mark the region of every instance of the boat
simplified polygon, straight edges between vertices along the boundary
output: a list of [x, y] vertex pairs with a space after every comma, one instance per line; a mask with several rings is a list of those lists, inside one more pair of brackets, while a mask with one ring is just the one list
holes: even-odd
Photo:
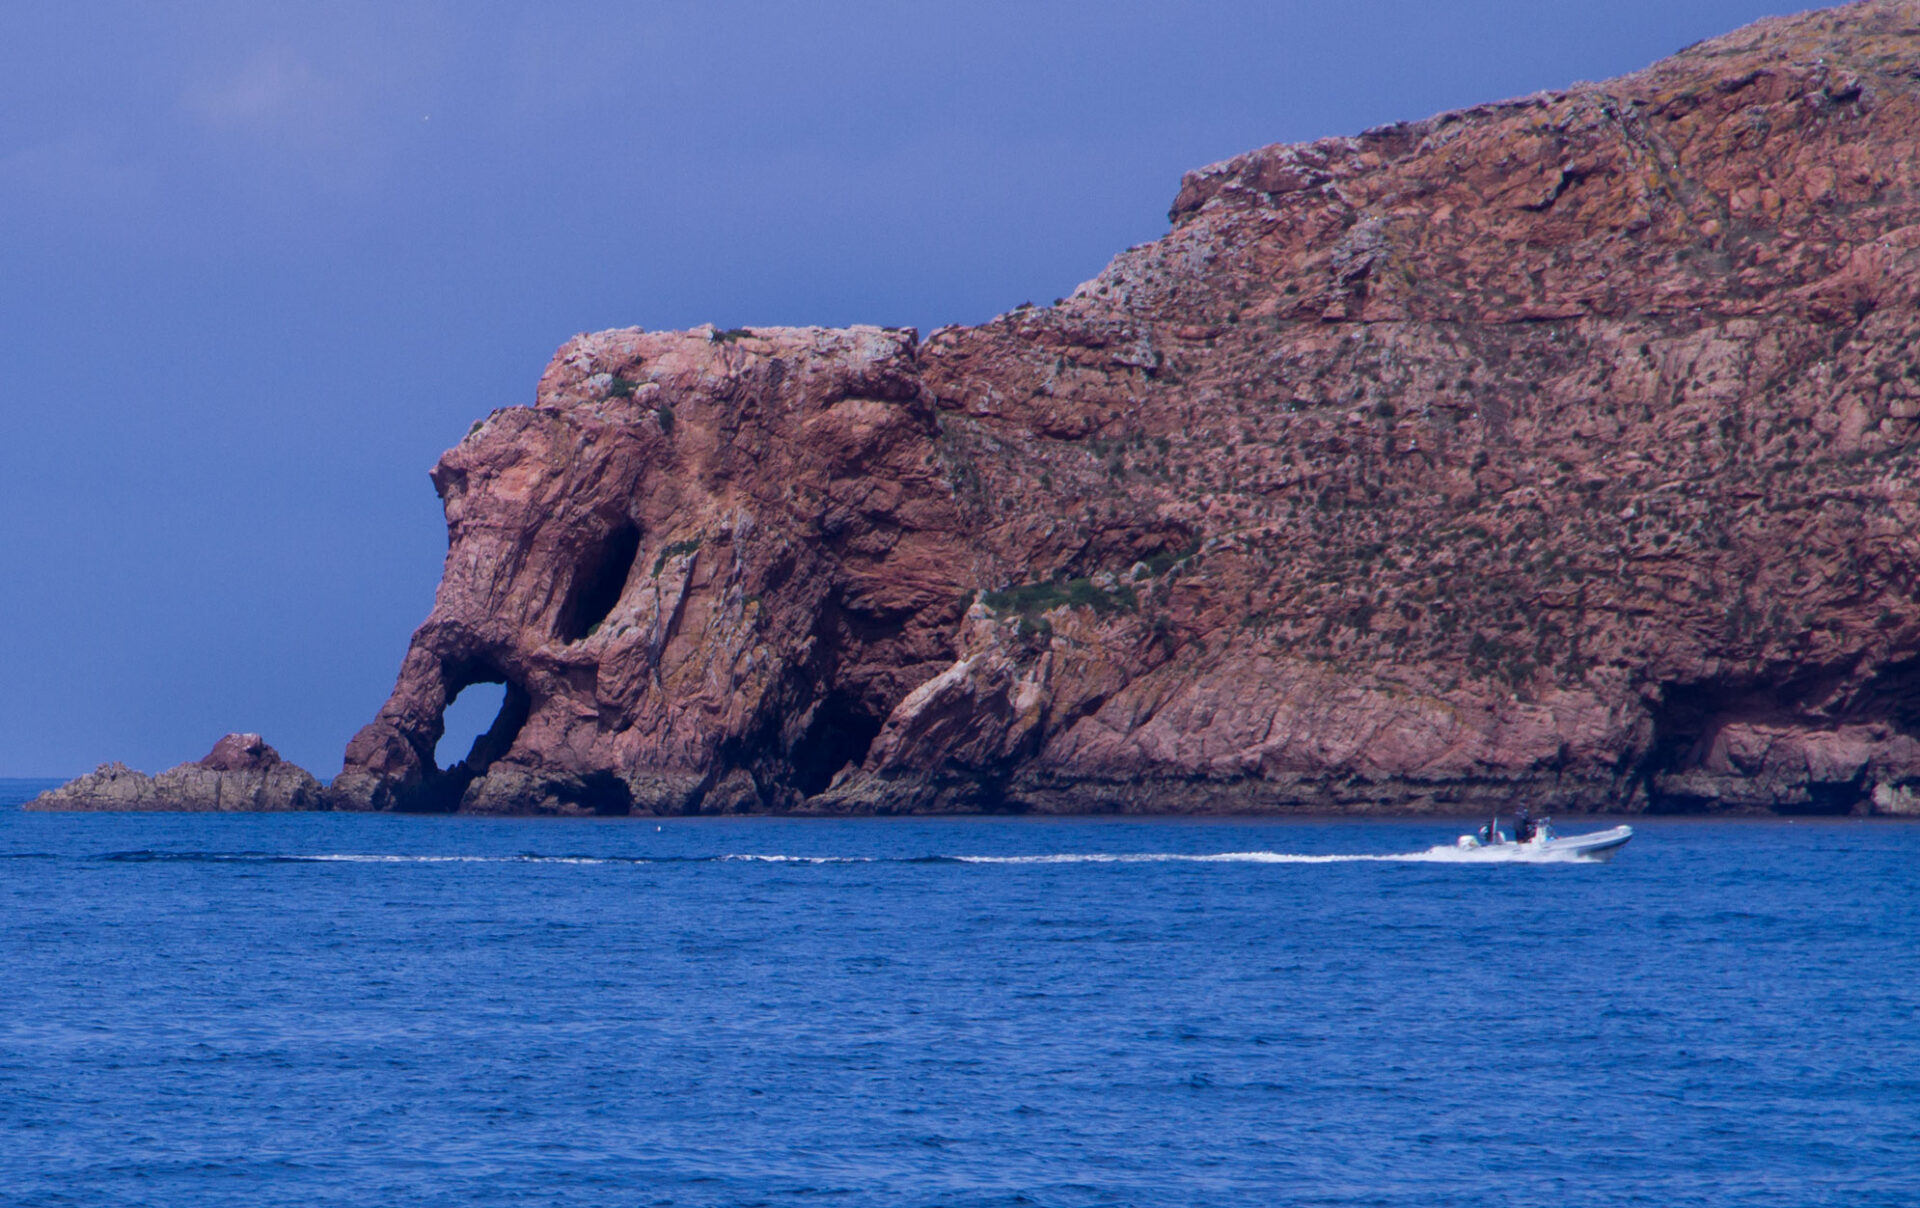
[[1509, 838], [1499, 829], [1497, 816], [1477, 834], [1459, 836], [1457, 848], [1493, 856], [1512, 858], [1554, 858], [1605, 861], [1612, 859], [1634, 834], [1631, 826], [1621, 825], [1602, 831], [1563, 836], [1556, 833], [1549, 819], [1541, 819], [1535, 826], [1530, 838], [1517, 842]]

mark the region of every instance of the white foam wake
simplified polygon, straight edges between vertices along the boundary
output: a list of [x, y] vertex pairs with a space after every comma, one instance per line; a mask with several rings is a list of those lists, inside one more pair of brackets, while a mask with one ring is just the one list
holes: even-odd
[[810, 865], [822, 864], [872, 863], [886, 858], [862, 856], [814, 856], [781, 854], [731, 853], [715, 855], [590, 857], [527, 854], [509, 855], [436, 855], [329, 853], [280, 856], [272, 859], [297, 862], [330, 862], [386, 864], [497, 863], [569, 864], [576, 865], [707, 863], [735, 861]]
[[[769, 853], [731, 853], [711, 855], [622, 856], [602, 857], [525, 854], [505, 855], [333, 853], [252, 857], [283, 862], [383, 864], [500, 864], [633, 865], [734, 862], [797, 865], [900, 863], [1009, 865], [1142, 864], [1160, 863], [1301, 865], [1355, 863], [1508, 864], [1580, 864], [1594, 862], [1567, 850], [1542, 851], [1509, 844], [1491, 848], [1465, 848], [1449, 845], [1414, 852], [1313, 854], [1271, 851], [1200, 853], [1143, 852], [1100, 852], [1009, 855], [926, 855], [914, 857], [822, 856]], [[241, 856], [201, 857], [232, 860]]]
[[815, 864], [868, 863], [876, 862], [882, 858], [858, 856], [803, 856], [797, 855], [740, 853], [723, 855], [717, 858], [724, 861], [742, 861], [772, 863]]
[[1012, 856], [959, 856], [953, 858], [964, 863], [1001, 864], [1146, 863], [1161, 862], [1287, 864], [1322, 864], [1368, 862], [1458, 864], [1499, 863], [1552, 864], [1586, 862], [1580, 857], [1566, 851], [1522, 851], [1515, 844], [1496, 848], [1467, 849], [1449, 845], [1433, 847], [1419, 852], [1370, 854], [1360, 853], [1316, 854], [1258, 851], [1198, 854], [1182, 853], [1076, 853]]
[[474, 855], [344, 854], [315, 854], [280, 857], [284, 859], [301, 862], [387, 863], [401, 864], [418, 863], [542, 863], [591, 865], [634, 862], [630, 860], [591, 857], [524, 855], [502, 856]]

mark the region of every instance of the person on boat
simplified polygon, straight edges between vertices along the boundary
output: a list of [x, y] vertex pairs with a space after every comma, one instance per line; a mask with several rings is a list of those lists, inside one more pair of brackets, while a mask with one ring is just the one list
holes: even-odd
[[1527, 843], [1535, 836], [1536, 826], [1531, 816], [1529, 808], [1521, 805], [1516, 814], [1514, 828], [1514, 843]]

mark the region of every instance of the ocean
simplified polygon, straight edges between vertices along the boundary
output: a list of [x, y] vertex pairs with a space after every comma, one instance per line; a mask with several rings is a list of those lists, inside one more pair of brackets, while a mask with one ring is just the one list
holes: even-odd
[[1920, 1202], [1920, 826], [1873, 822], [1634, 820], [1637, 835], [1613, 864], [1465, 864], [1442, 851], [1465, 824], [1430, 820], [646, 819], [534, 820], [338, 815], [48, 815], [0, 809], [0, 1203], [11, 1205], [542, 1205], [1660, 1205], [1913, 1205]]

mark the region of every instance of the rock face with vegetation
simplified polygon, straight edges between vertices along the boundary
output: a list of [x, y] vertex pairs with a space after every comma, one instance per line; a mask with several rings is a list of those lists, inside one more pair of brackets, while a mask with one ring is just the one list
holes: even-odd
[[326, 809], [323, 787], [307, 772], [285, 760], [256, 733], [231, 733], [222, 738], [205, 758], [151, 776], [112, 762], [30, 801], [24, 809], [51, 811], [169, 811], [230, 812]]
[[[384, 709], [351, 743], [332, 798], [340, 807], [565, 812], [1020, 810], [1464, 810], [1507, 799], [1560, 810], [1912, 811], [1920, 797], [1920, 497], [1913, 472], [1920, 441], [1920, 4], [1877, 1], [1753, 25], [1627, 77], [1302, 145], [1268, 147], [1187, 175], [1163, 239], [1127, 251], [1070, 297], [964, 329], [605, 331], [567, 343], [541, 380], [536, 404], [486, 418], [433, 470], [451, 535], [443, 582]], [[482, 680], [507, 685], [499, 719], [457, 766], [433, 764], [447, 702]]]

